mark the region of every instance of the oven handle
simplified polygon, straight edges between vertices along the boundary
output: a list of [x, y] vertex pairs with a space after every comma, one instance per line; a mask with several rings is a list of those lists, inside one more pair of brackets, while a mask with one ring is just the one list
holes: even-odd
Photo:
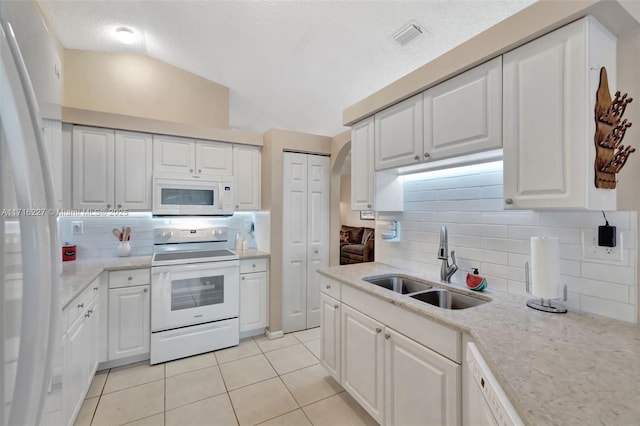
[[169, 272], [182, 272], [189, 271], [206, 270], [221, 269], [231, 267], [239, 267], [239, 260], [233, 260], [229, 261], [205, 262], [200, 263], [184, 264], [171, 265], [159, 266], [152, 266], [151, 271], [152, 274], [158, 273]]

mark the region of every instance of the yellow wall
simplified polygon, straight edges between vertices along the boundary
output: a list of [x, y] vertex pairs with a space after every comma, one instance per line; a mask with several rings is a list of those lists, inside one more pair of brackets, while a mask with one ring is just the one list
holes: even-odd
[[229, 92], [228, 88], [147, 56], [76, 50], [64, 50], [64, 71], [63, 106], [72, 108], [131, 116], [204, 127], [227, 129], [229, 125]]
[[262, 210], [271, 210], [271, 239], [270, 262], [270, 319], [269, 328], [270, 332], [277, 332], [282, 330], [282, 245], [283, 225], [282, 221], [283, 205], [283, 159], [285, 151], [291, 151], [327, 155], [331, 155], [331, 138], [327, 137], [283, 130], [273, 129], [265, 133], [263, 139], [262, 162]]

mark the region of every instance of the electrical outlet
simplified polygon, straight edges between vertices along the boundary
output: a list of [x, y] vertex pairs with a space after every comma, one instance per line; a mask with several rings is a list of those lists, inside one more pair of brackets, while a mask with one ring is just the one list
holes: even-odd
[[72, 230], [72, 235], [82, 235], [83, 233], [83, 222], [81, 221], [73, 221], [71, 222]]
[[582, 239], [583, 257], [586, 259], [592, 259], [613, 262], [623, 262], [623, 239], [621, 234], [618, 232], [616, 238], [617, 242], [616, 247], [610, 247], [598, 246], [598, 233], [596, 229], [588, 229], [582, 230]]

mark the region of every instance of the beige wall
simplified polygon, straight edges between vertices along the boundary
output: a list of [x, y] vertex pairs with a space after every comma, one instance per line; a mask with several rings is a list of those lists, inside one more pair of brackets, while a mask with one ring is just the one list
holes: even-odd
[[67, 107], [199, 126], [227, 129], [229, 125], [229, 92], [228, 88], [147, 56], [76, 50], [64, 50], [64, 71], [63, 106]]
[[282, 330], [282, 245], [283, 225], [282, 221], [283, 197], [283, 155], [285, 151], [291, 151], [316, 154], [331, 155], [331, 138], [327, 137], [283, 130], [273, 129], [265, 133], [263, 139], [262, 162], [262, 210], [271, 210], [271, 239], [270, 262], [270, 317], [269, 328], [270, 332], [277, 332]]

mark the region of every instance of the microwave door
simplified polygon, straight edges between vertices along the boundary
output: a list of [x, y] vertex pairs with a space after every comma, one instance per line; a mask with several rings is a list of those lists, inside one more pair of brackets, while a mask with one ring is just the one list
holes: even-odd
[[220, 185], [218, 182], [198, 181], [194, 182], [186, 181], [172, 181], [156, 180], [154, 186], [154, 206], [153, 213], [163, 215], [213, 215], [222, 213], [222, 207], [219, 202], [220, 194]]

